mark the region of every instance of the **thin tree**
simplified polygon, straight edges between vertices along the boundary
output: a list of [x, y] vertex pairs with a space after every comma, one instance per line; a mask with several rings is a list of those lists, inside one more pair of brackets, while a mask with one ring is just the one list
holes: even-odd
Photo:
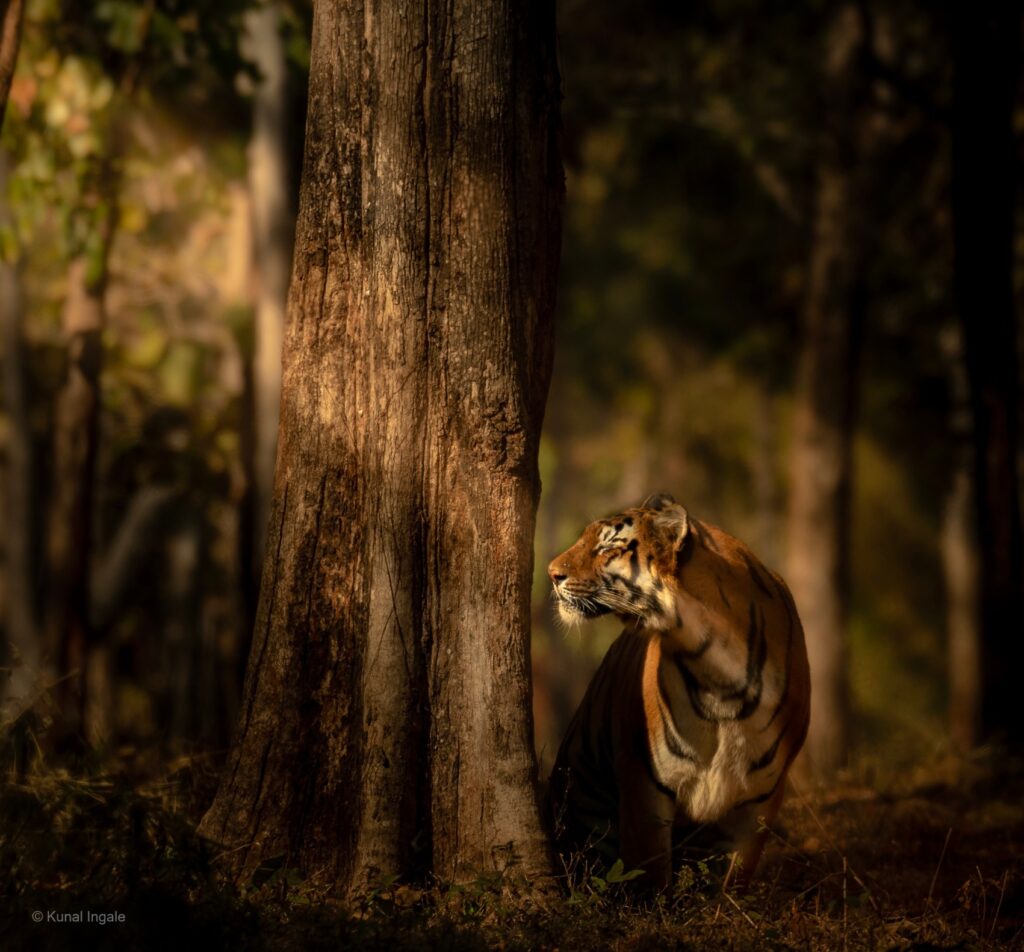
[[979, 742], [983, 691], [981, 664], [981, 635], [978, 591], [980, 579], [975, 510], [976, 504], [971, 418], [961, 333], [957, 327], [949, 327], [940, 342], [947, 362], [951, 401], [949, 431], [952, 446], [948, 486], [941, 523], [940, 546], [946, 594], [949, 694], [949, 728], [954, 747], [964, 751], [972, 749]]
[[[22, 329], [22, 300], [17, 269], [13, 262], [0, 260], [0, 328], [4, 349], [4, 401], [8, 424], [8, 483], [4, 508], [7, 521], [5, 554], [9, 589], [5, 610], [6, 650], [12, 673], [0, 686], [0, 712], [13, 717], [28, 700], [39, 658], [31, 579], [31, 436], [29, 431], [26, 381], [24, 373]], [[3, 121], [19, 51], [24, 4], [22, 0], [0, 0], [0, 127]], [[0, 155], [0, 188], [6, 193], [8, 172], [6, 155]], [[6, 194], [0, 196], [0, 219], [7, 220]]]
[[305, 155], [285, 339], [281, 416], [274, 499], [258, 611], [237, 737], [219, 791], [199, 829], [229, 848], [226, 858], [243, 875], [275, 856], [344, 891], [384, 874], [432, 873], [444, 880], [511, 865], [529, 875], [550, 871], [548, 852], [535, 799], [529, 671], [529, 604], [534, 523], [538, 495], [537, 448], [551, 365], [551, 326], [559, 246], [562, 175], [557, 146], [557, 84], [552, 3], [503, 0], [409, 0], [373, 5], [349, 0], [320, 0], [315, 4]]
[[823, 81], [824, 108], [830, 120], [820, 143], [816, 187], [816, 204], [804, 310], [804, 335], [799, 359], [791, 461], [790, 508], [788, 518], [788, 577], [806, 632], [812, 681], [812, 712], [806, 752], [813, 772], [827, 777], [845, 763], [849, 739], [849, 714], [847, 672], [847, 608], [849, 585], [848, 559], [852, 473], [852, 440], [857, 399], [863, 225], [854, 171], [858, 162], [858, 116], [864, 98], [857, 60], [863, 43], [862, 24], [855, 5], [846, 4], [836, 13], [825, 35]]
[[[3, 620], [4, 636], [3, 654], [6, 670], [0, 677], [0, 720], [15, 721], [30, 705], [39, 686], [40, 647], [33, 567], [34, 562], [33, 527], [36, 500], [33, 490], [35, 465], [30, 415], [30, 400], [23, 329], [24, 317], [24, 298], [21, 286], [20, 261], [0, 260], [0, 339], [3, 345], [3, 394], [6, 435], [5, 497], [3, 501], [5, 523], [3, 545], [7, 580]], [[9, 159], [0, 151], [0, 225], [10, 227], [10, 213], [6, 199]]]
[[90, 618], [90, 583], [92, 571], [94, 490], [101, 401], [102, 334], [105, 324], [105, 306], [109, 253], [116, 225], [116, 186], [106, 170], [98, 175], [103, 198], [89, 232], [97, 238], [91, 247], [82, 246], [72, 256], [67, 269], [67, 285], [62, 311], [62, 325], [67, 357], [65, 376], [56, 401], [52, 470], [53, 500], [49, 517], [47, 548], [48, 582], [46, 627], [48, 647], [60, 673], [71, 675], [59, 681], [58, 694], [62, 715], [58, 744], [77, 743], [87, 734], [88, 680], [98, 672], [87, 672], [90, 662], [102, 662], [102, 656], [93, 654]]
[[278, 7], [273, 2], [252, 10], [246, 16], [246, 50], [260, 73], [253, 94], [253, 127], [248, 149], [249, 187], [253, 233], [253, 255], [255, 318], [254, 388], [255, 416], [255, 553], [262, 553], [272, 494], [281, 383], [281, 352], [288, 283], [290, 277], [294, 214], [289, 194], [287, 65]]
[[1019, 743], [1024, 738], [1017, 673], [1024, 658], [1022, 587], [1022, 537], [1017, 464], [1019, 447], [1017, 341], [1013, 290], [1014, 200], [1017, 172], [1013, 119], [1019, 80], [1020, 16], [1013, 6], [992, 2], [969, 4], [956, 0], [952, 5], [954, 68], [952, 124], [953, 156], [952, 195], [954, 250], [954, 296], [962, 327], [974, 438], [974, 483], [980, 559], [981, 666], [983, 687], [980, 734], [987, 739], [1001, 734]]
[[24, 0], [0, 0], [0, 125], [3, 119], [16, 65], [19, 48], [24, 9]]

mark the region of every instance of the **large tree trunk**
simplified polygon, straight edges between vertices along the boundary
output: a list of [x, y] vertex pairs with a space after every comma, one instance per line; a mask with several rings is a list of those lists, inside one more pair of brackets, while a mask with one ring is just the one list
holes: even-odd
[[804, 337], [799, 360], [791, 464], [791, 491], [788, 525], [788, 577], [806, 632], [812, 684], [811, 723], [805, 752], [812, 772], [827, 777], [845, 763], [849, 738], [847, 667], [847, 634], [848, 568], [853, 430], [855, 417], [861, 311], [861, 221], [854, 173], [857, 157], [857, 117], [861, 93], [856, 59], [863, 37], [855, 6], [846, 5], [837, 13], [826, 36], [824, 80], [826, 107], [836, 123], [822, 139], [818, 169], [815, 220], [804, 312]]
[[347, 0], [320, 0], [315, 7], [305, 159], [285, 343], [280, 437], [267, 554], [239, 729], [223, 782], [200, 830], [228, 847], [241, 875], [276, 854], [344, 891], [380, 874], [432, 872], [444, 880], [514, 863], [531, 876], [551, 869], [534, 794], [528, 640], [533, 528], [538, 494], [537, 447], [550, 372], [552, 313], [559, 246], [562, 179], [556, 144], [557, 93], [553, 10], [548, 3], [411, 0], [370, 6]]
[[0, 126], [3, 119], [19, 51], [24, 5], [24, 0], [0, 0]]
[[975, 492], [981, 565], [981, 610], [983, 699], [981, 730], [985, 739], [1001, 735], [1019, 743], [1024, 735], [1019, 709], [1018, 671], [1024, 659], [1022, 592], [1022, 536], [1018, 488], [1017, 349], [1013, 289], [1014, 198], [1016, 161], [1012, 121], [1017, 88], [1021, 21], [1012, 5], [953, 3], [954, 67], [952, 207], [955, 251], [954, 270], [955, 303], [962, 323], [975, 439]]

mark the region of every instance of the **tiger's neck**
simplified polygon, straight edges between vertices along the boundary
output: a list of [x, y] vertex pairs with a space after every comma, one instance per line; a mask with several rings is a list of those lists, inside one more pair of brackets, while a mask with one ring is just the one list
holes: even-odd
[[712, 718], [746, 716], [760, 703], [767, 652], [764, 613], [755, 603], [751, 602], [742, 621], [724, 605], [709, 605], [684, 592], [677, 594], [677, 625], [663, 634], [662, 653], [681, 669], [695, 707], [705, 709]]

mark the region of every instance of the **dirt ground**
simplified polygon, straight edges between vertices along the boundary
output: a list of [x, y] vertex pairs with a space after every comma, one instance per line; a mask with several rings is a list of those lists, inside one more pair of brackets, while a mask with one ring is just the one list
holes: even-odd
[[269, 867], [241, 888], [218, 878], [216, 853], [194, 835], [194, 825], [215, 784], [215, 773], [203, 759], [181, 758], [168, 768], [148, 769], [136, 755], [123, 751], [121, 758], [78, 776], [41, 767], [19, 778], [7, 778], [0, 792], [0, 949], [188, 949], [190, 943], [213, 949], [535, 949], [822, 949], [1024, 949], [1024, 771], [1021, 764], [988, 751], [968, 761], [946, 756], [910, 771], [884, 771], [863, 763], [830, 789], [791, 790], [754, 885], [744, 894], [721, 893], [696, 867], [683, 870], [672, 895], [642, 902], [612, 876], [585, 879], [570, 894], [540, 895], [523, 892], [512, 871], [456, 886], [413, 887], [385, 880], [356, 901], [342, 904], [323, 895], [296, 870]]

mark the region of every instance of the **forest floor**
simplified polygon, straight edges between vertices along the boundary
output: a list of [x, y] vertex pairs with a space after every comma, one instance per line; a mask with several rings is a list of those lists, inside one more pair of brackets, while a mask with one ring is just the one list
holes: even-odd
[[[520, 895], [510, 877], [499, 875], [456, 887], [419, 890], [384, 882], [358, 901], [343, 904], [315, 895], [294, 869], [266, 870], [240, 889], [217, 876], [216, 854], [193, 831], [216, 780], [207, 760], [186, 757], [155, 771], [128, 754], [82, 775], [42, 768], [0, 786], [0, 949], [103, 949], [321, 949], [607, 949], [634, 950], [696, 949], [1024, 949], [1024, 769], [992, 754], [966, 761], [949, 758], [888, 776], [863, 764], [832, 789], [790, 793], [754, 885], [743, 895], [723, 894], [704, 882], [699, 869], [681, 877], [674, 894], [651, 903], [632, 898], [627, 887], [592, 877], [568, 896], [535, 900]], [[50, 914], [72, 913], [123, 916], [123, 921], [52, 921]]]

